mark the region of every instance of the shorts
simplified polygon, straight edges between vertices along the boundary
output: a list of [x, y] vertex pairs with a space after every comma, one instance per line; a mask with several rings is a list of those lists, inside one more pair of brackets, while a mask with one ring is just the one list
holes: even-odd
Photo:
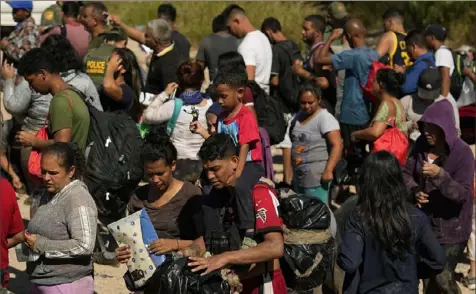
[[293, 118], [295, 114], [287, 113], [285, 113], [284, 116], [285, 121], [287, 125], [287, 127], [284, 139], [282, 142], [276, 145], [276, 148], [281, 149], [290, 149], [292, 148], [292, 144], [290, 136], [290, 133], [291, 121]]
[[6, 149], [9, 145], [9, 140], [10, 134], [13, 128], [13, 120], [8, 120], [4, 121], [1, 121], [0, 124], [1, 124], [0, 131], [0, 148]]

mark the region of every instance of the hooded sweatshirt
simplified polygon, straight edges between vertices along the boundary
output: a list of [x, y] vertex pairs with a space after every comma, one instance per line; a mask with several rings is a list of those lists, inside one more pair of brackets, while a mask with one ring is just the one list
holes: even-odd
[[34, 246], [33, 251], [41, 255], [37, 261], [27, 263], [27, 271], [32, 283], [40, 285], [54, 285], [70, 283], [92, 274], [92, 255], [95, 245], [97, 225], [97, 208], [85, 184], [78, 180], [74, 180], [51, 198], [45, 194], [41, 199], [40, 206], [28, 225], [28, 231], [32, 234], [37, 234], [37, 239]]
[[421, 191], [429, 195], [429, 203], [423, 205], [423, 209], [430, 218], [434, 233], [441, 244], [455, 244], [468, 241], [471, 230], [473, 185], [475, 162], [471, 149], [465, 142], [458, 138], [451, 103], [445, 99], [434, 103], [425, 111], [419, 122], [420, 126], [422, 122], [435, 124], [443, 130], [449, 152], [438, 175], [432, 178], [422, 175], [423, 162], [428, 160], [428, 152], [429, 148], [425, 136], [419, 136], [403, 170], [404, 179], [407, 187], [413, 191]]

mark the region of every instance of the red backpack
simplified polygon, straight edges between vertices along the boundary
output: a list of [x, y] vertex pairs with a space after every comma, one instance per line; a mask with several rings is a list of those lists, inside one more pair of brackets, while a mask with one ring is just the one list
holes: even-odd
[[367, 100], [373, 103], [376, 102], [376, 98], [373, 92], [373, 84], [375, 80], [377, 72], [381, 69], [386, 68], [390, 68], [390, 67], [373, 58], [373, 57], [369, 55], [369, 56], [372, 60], [372, 63], [369, 69], [368, 80], [367, 78], [367, 82], [364, 86], [361, 82], [360, 86], [362, 89], [363, 93], [363, 97]]

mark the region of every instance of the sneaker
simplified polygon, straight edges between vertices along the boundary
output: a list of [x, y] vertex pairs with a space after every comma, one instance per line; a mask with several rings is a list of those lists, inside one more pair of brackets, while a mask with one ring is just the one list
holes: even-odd
[[464, 286], [471, 290], [475, 290], [476, 288], [476, 277], [472, 277], [466, 276], [463, 281]]

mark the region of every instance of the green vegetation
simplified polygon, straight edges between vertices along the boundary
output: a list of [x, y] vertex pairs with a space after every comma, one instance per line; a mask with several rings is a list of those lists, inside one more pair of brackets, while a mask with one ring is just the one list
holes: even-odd
[[[400, 2], [377, 2], [345, 2], [349, 12], [365, 21], [370, 31], [382, 29], [381, 15], [388, 7], [398, 7], [405, 12], [406, 28], [422, 28], [431, 23], [440, 23], [448, 27], [450, 32], [450, 45], [456, 46], [464, 44], [476, 44], [476, 34], [473, 34], [471, 25], [476, 18], [476, 2], [464, 1], [450, 1], [434, 2], [422, 1]], [[292, 2], [252, 1], [242, 2], [238, 1], [237, 4], [243, 7], [254, 24], [258, 28], [266, 17], [273, 16], [280, 20], [284, 31], [288, 37], [297, 41], [301, 41], [301, 24], [304, 17], [310, 14], [325, 13], [328, 2], [319, 1], [313, 2]], [[188, 2], [172, 2], [177, 9], [177, 28], [191, 40], [193, 46], [197, 46], [203, 36], [211, 33], [211, 24], [213, 17], [222, 12], [224, 8], [232, 2], [223, 2], [192, 1]], [[105, 2], [112, 14], [119, 15], [124, 22], [133, 25], [145, 25], [147, 21], [156, 17], [157, 8], [163, 1]]]

